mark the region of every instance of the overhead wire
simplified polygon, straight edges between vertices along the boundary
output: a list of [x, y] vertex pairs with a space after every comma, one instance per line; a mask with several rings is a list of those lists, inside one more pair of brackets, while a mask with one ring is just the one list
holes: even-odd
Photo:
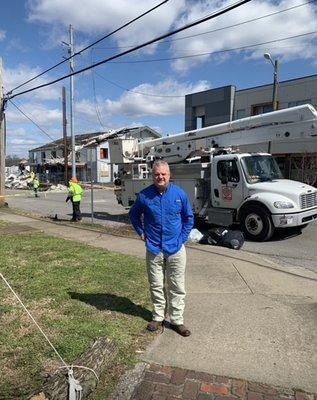
[[102, 79], [107, 82], [123, 90], [134, 93], [146, 96], [153, 97], [161, 97], [166, 98], [164, 97], [171, 98], [177, 98], [184, 97], [184, 95], [160, 95], [143, 93], [135, 90], [129, 89], [118, 84], [104, 77], [95, 71], [94, 73]]
[[255, 44], [248, 45], [242, 46], [236, 48], [219, 50], [210, 52], [192, 54], [188, 55], [173, 57], [168, 57], [156, 59], [144, 60], [119, 61], [111, 62], [113, 64], [125, 64], [142, 63], [162, 61], [167, 61], [188, 58], [190, 58], [215, 54], [239, 50], [244, 50], [250, 48], [277, 42], [289, 40], [296, 38], [310, 35], [317, 34], [317, 30], [308, 32], [301, 34], [290, 36], [284, 38], [276, 39], [269, 41], [262, 42]]
[[170, 0], [164, 0], [164, 1], [135, 18], [128, 22], [111, 32], [82, 49], [76, 52], [67, 58], [42, 72], [30, 79], [10, 90], [7, 94], [11, 94], [12, 92], [43, 75], [48, 72], [68, 61], [72, 58], [78, 55], [102, 41], [121, 30], [139, 19], [158, 8], [169, 1]]
[[[46, 70], [32, 78], [8, 92], [11, 93], [18, 88], [19, 88], [41, 76], [47, 72], [62, 64], [72, 58], [86, 50], [117, 32], [126, 27], [137, 20], [161, 6], [170, 0], [165, 0], [154, 7], [153, 7], [147, 11], [125, 24], [113, 31], [106, 35], [89, 45], [77, 52], [61, 62]], [[55, 140], [29, 116], [13, 102], [11, 97], [9, 100], [16, 109], [30, 121], [42, 132], [53, 141]], [[100, 114], [96, 108], [96, 110], [98, 119], [102, 127], [104, 128], [104, 125], [102, 123]], [[95, 88], [94, 91], [95, 94]]]
[[50, 139], [53, 141], [57, 140], [59, 139], [55, 139], [51, 136], [40, 126], [30, 117], [18, 106], [11, 100], [13, 99], [9, 99], [9, 101], [21, 114], [31, 122], [43, 133]]
[[[281, 10], [255, 18], [244, 21], [234, 24], [222, 27], [216, 29], [203, 32], [195, 34], [179, 37], [169, 40], [165, 40], [160, 43], [169, 43], [194, 37], [205, 35], [210, 33], [214, 33], [220, 31], [239, 26], [266, 18], [285, 12], [316, 2], [316, 0], [308, 0], [310, 1]], [[94, 47], [94, 50], [103, 50], [108, 49], [106, 50], [125, 48], [130, 48], [134, 46], [130, 45], [129, 46], [109, 47]]]
[[107, 58], [96, 63], [71, 73], [70, 73], [52, 81], [46, 83], [12, 95], [6, 94], [5, 99], [13, 98], [33, 91], [41, 88], [46, 87], [72, 76], [76, 75], [91, 69], [115, 59], [123, 56], [150, 45], [155, 43], [165, 38], [173, 35], [179, 32], [183, 31], [224, 14], [245, 4], [253, 0], [241, 0], [222, 9], [206, 17], [197, 20], [174, 30], [165, 34], [143, 43], [123, 52]]
[[[92, 84], [93, 92], [93, 96], [95, 108], [96, 114], [100, 125], [104, 130], [105, 128], [105, 127], [102, 121], [101, 115], [98, 104], [97, 100], [95, 82], [95, 72], [93, 68], [91, 71]], [[92, 52], [91, 50], [91, 63], [93, 63], [93, 59]]]
[[[270, 41], [249, 45], [239, 47], [235, 48], [227, 49], [205, 53], [177, 57], [171, 58], [158, 59], [146, 60], [141, 60], [122, 62], [114, 62], [117, 63], [132, 63], [151, 62], [172, 60], [185, 58], [190, 57], [196, 57], [221, 53], [226, 52], [230, 52], [244, 50], [255, 47], [263, 46], [263, 45], [292, 39], [312, 34], [317, 34], [317, 30], [312, 32], [293, 36], [287, 38], [277, 39]], [[100, 74], [95, 71], [94, 70], [94, 74], [98, 76], [105, 81], [117, 87], [126, 91], [146, 96], [152, 97], [173, 98], [177, 98], [184, 97], [184, 95], [159, 95], [147, 93], [143, 93], [132, 89], [129, 89], [104, 77]]]

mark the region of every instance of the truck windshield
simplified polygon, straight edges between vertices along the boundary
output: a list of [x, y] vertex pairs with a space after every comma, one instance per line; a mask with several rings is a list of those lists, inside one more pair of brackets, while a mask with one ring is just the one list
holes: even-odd
[[275, 160], [272, 156], [268, 155], [254, 155], [250, 156], [242, 157], [242, 166], [248, 183], [254, 183], [274, 180], [275, 179], [283, 179], [282, 174]]

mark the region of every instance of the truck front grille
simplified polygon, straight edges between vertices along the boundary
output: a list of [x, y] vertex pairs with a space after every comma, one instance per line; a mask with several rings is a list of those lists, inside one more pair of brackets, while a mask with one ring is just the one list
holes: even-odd
[[311, 208], [312, 207], [317, 206], [317, 190], [316, 192], [303, 194], [300, 195], [300, 205], [301, 209]]

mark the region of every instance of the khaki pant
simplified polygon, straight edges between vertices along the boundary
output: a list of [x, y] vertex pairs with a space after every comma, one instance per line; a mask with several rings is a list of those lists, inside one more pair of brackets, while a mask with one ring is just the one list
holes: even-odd
[[158, 321], [163, 321], [167, 313], [169, 314], [171, 323], [178, 325], [183, 324], [183, 316], [185, 304], [185, 278], [186, 256], [186, 252], [184, 244], [177, 253], [167, 257], [165, 257], [161, 252], [156, 256], [147, 250], [146, 253], [146, 260], [149, 284], [150, 284], [150, 291], [153, 304], [153, 320]]

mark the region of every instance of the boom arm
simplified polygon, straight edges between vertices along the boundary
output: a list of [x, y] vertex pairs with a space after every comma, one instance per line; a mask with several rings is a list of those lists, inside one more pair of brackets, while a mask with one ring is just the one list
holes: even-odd
[[[171, 163], [179, 163], [192, 156], [209, 152], [216, 148], [224, 148], [228, 147], [273, 142], [305, 141], [317, 136], [317, 111], [309, 104], [281, 110], [237, 120], [196, 130], [152, 140], [138, 143], [138, 150], [132, 154], [125, 154], [126, 158], [137, 157], [151, 159], [161, 158]], [[122, 149], [122, 154], [124, 157], [124, 149]], [[120, 162], [134, 162], [132, 161], [122, 161]]]

